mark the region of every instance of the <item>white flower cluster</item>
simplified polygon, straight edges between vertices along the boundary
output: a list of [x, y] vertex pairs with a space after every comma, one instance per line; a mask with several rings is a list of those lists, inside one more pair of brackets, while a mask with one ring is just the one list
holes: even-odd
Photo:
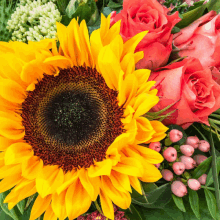
[[[46, 2], [49, 0], [39, 0], [35, 1], [31, 0], [22, 0], [11, 17], [7, 24], [8, 24], [7, 29], [12, 32], [12, 41], [20, 41], [24, 42], [31, 41], [39, 41], [46, 38], [56, 38], [56, 21], [61, 21], [62, 17], [56, 6], [53, 2]], [[24, 1], [27, 4], [22, 5]]]

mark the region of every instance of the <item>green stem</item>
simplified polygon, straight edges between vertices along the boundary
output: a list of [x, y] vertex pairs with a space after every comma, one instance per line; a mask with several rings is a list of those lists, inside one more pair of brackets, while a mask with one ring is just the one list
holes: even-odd
[[98, 200], [94, 201], [94, 203], [96, 207], [96, 208], [99, 212], [99, 213], [103, 215], [102, 211], [97, 201]]
[[202, 188], [210, 190], [215, 191], [215, 188], [211, 187], [209, 187], [201, 185], [201, 189]]

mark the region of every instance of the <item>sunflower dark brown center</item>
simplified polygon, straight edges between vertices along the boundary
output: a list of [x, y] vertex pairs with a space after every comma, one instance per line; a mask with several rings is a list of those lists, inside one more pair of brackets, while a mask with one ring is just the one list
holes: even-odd
[[101, 161], [105, 158], [105, 154], [107, 149], [115, 139], [118, 136], [123, 132], [123, 127], [121, 121], [123, 114], [123, 108], [118, 106], [117, 96], [117, 92], [109, 88], [106, 84], [102, 76], [95, 69], [82, 67], [73, 67], [75, 68], [61, 70], [58, 76], [45, 75], [42, 80], [37, 83], [34, 90], [29, 92], [26, 99], [22, 104], [22, 112], [23, 124], [25, 128], [25, 141], [32, 145], [35, 155], [40, 157], [44, 162], [45, 165], [57, 165], [67, 171], [79, 167], [89, 167], [94, 161]]

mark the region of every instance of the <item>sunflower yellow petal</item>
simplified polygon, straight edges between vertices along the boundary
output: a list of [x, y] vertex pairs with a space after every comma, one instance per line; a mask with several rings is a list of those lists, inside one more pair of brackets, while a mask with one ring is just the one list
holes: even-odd
[[101, 190], [100, 193], [100, 197], [102, 210], [104, 215], [105, 216], [110, 219], [114, 219], [114, 210], [112, 202], [110, 198]]
[[20, 163], [25, 160], [32, 156], [33, 155], [33, 151], [31, 145], [30, 145], [26, 143], [20, 142], [21, 143], [17, 142], [19, 143], [15, 143], [11, 145], [10, 146], [6, 151], [5, 156], [5, 164], [7, 165]]
[[112, 183], [114, 187], [120, 191], [125, 192], [127, 191], [132, 192], [130, 185], [130, 181], [129, 180], [128, 175], [127, 175], [117, 172], [113, 170], [112, 171], [110, 177]]
[[7, 149], [11, 144], [15, 142], [15, 141], [9, 139], [2, 136], [0, 136], [0, 151], [4, 151], [7, 150]]
[[139, 70], [135, 70], [133, 73], [136, 77], [138, 81], [138, 84], [141, 85], [146, 82], [147, 82], [148, 79], [150, 75], [151, 71], [147, 69], [137, 69]]
[[101, 12], [101, 20], [100, 29], [100, 33], [101, 39], [104, 39], [107, 34], [109, 30], [110, 24], [110, 15], [106, 18]]
[[21, 173], [16, 174], [11, 176], [8, 176], [1, 181], [0, 184], [0, 193], [4, 192], [10, 189], [16, 185], [22, 180]]
[[49, 206], [51, 201], [51, 197], [53, 196], [49, 195], [44, 198], [42, 198], [39, 194], [37, 198], [35, 201], [31, 211], [30, 220], [34, 220], [36, 219], [42, 214], [46, 211]]
[[156, 82], [154, 81], [151, 81], [147, 82], [141, 85], [138, 90], [137, 95], [138, 95], [142, 93], [146, 93], [150, 94], [150, 91], [152, 87], [153, 87]]
[[123, 124], [127, 124], [131, 122], [133, 117], [133, 113], [135, 112], [133, 108], [129, 105], [127, 105], [124, 111], [124, 118], [121, 119], [121, 121]]
[[69, 187], [66, 193], [65, 202], [67, 215], [70, 220], [72, 220], [85, 213], [89, 208], [91, 204], [91, 198], [81, 184], [79, 180], [76, 181], [76, 182]]
[[97, 65], [98, 57], [99, 54], [101, 49], [103, 48], [103, 45], [101, 40], [100, 31], [99, 29], [95, 30], [94, 30], [91, 35], [90, 37], [91, 51], [95, 64]]
[[142, 94], [141, 94], [136, 98], [135, 103], [133, 107], [136, 112], [135, 111], [134, 117], [136, 118], [146, 113], [147, 112], [154, 106], [159, 102], [159, 98], [157, 96], [151, 95], [144, 93]]
[[140, 194], [142, 195], [142, 190], [140, 182], [138, 178], [139, 177], [129, 176], [130, 183], [133, 188]]
[[119, 74], [121, 70], [120, 64], [117, 58], [113, 52], [110, 47], [110, 45], [109, 45], [102, 48], [99, 54], [98, 59], [99, 70], [100, 70], [102, 75], [105, 80], [106, 83], [110, 89], [112, 89], [117, 90], [118, 86], [119, 76]]
[[23, 102], [26, 96], [23, 88], [17, 83], [9, 79], [1, 79], [0, 86], [0, 95], [5, 99], [12, 102], [19, 103], [19, 104]]
[[155, 182], [162, 178], [162, 176], [160, 172], [153, 164], [149, 163], [146, 160], [143, 164], [144, 168], [144, 172], [143, 176], [139, 178], [141, 181], [146, 182]]
[[122, 157], [120, 162], [115, 166], [112, 169], [120, 173], [133, 176], [142, 176], [144, 171], [143, 172], [143, 167], [141, 163], [141, 162], [134, 158]]
[[111, 49], [114, 53], [118, 60], [121, 60], [121, 56], [123, 51], [123, 40], [121, 36], [119, 35], [117, 35], [110, 43], [110, 47]]
[[130, 100], [135, 96], [138, 88], [138, 82], [135, 76], [136, 75], [131, 74], [129, 75], [127, 75], [125, 79], [122, 81], [121, 82], [119, 86], [119, 92], [118, 96], [119, 102], [119, 106], [123, 105], [123, 103], [125, 107], [129, 104]]
[[94, 188], [90, 181], [90, 179], [88, 175], [88, 170], [84, 168], [81, 168], [79, 172], [79, 178], [82, 185], [89, 195], [90, 196], [92, 201], [93, 201], [96, 199], [94, 198], [95, 196]]
[[70, 59], [63, 56], [57, 55], [59, 56], [55, 56], [47, 58], [46, 58], [44, 62], [45, 64], [49, 64], [57, 67], [64, 68], [69, 68], [73, 66], [73, 64], [71, 60]]
[[112, 163], [110, 159], [105, 159], [107, 160], [104, 160], [100, 162], [95, 162], [93, 166], [92, 164], [88, 169], [88, 176], [92, 178], [93, 177], [104, 175], [110, 175], [111, 170], [112, 166]]
[[130, 52], [133, 53], [134, 53], [134, 52], [136, 48], [136, 47], [139, 43], [144, 37], [148, 32], [149, 31], [145, 31], [138, 33], [138, 34], [131, 38], [127, 41], [125, 42], [124, 47], [123, 53], [122, 57], [123, 56]]
[[43, 198], [50, 194], [55, 192], [59, 186], [61, 186], [64, 180], [64, 177], [63, 170], [58, 168], [57, 166], [45, 166], [41, 171], [41, 173], [37, 176], [36, 181], [36, 187], [38, 192], [41, 196]]
[[131, 203], [131, 197], [129, 192], [122, 192], [116, 189], [112, 184], [108, 176], [102, 176], [102, 191], [106, 193], [113, 202], [116, 205], [123, 209], [128, 209]]
[[22, 164], [22, 176], [26, 178], [27, 179], [31, 180], [36, 178], [41, 171], [43, 167], [43, 162], [39, 157], [35, 156], [32, 156], [34, 157], [30, 157], [27, 161], [26, 159]]
[[144, 58], [144, 52], [142, 51], [138, 51], [140, 52], [136, 52], [134, 55], [134, 61], [136, 65], [137, 63], [137, 62]]
[[107, 158], [111, 159], [112, 163], [113, 167], [114, 166], [120, 161], [120, 157], [121, 157], [120, 153], [119, 153], [117, 148], [110, 148], [106, 154], [106, 158]]
[[127, 53], [123, 58], [121, 62], [121, 67], [124, 72], [125, 72], [125, 76], [126, 76], [133, 73], [135, 69], [135, 65], [134, 54], [132, 53]]
[[21, 174], [21, 165], [19, 164], [17, 165], [6, 165], [2, 167], [1, 166], [0, 173], [0, 179], [7, 177], [7, 176], [11, 176], [17, 174]]
[[53, 211], [51, 207], [52, 206], [49, 206], [46, 211], [44, 215], [44, 216], [43, 220], [57, 220], [57, 217]]
[[53, 210], [53, 211], [57, 217], [61, 220], [64, 220], [67, 216], [66, 212], [65, 203], [66, 190], [64, 191], [58, 195], [57, 193], [53, 194], [52, 199], [51, 206]]

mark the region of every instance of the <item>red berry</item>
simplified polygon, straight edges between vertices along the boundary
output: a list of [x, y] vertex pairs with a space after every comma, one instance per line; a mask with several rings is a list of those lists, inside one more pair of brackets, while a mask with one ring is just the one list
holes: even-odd
[[199, 143], [200, 139], [199, 141], [198, 137], [194, 136], [189, 136], [188, 138], [187, 136], [186, 145], [190, 145], [194, 148], [196, 148], [194, 149], [198, 148]]
[[173, 174], [170, 170], [166, 169], [163, 169], [161, 172], [161, 173], [163, 177], [166, 181], [172, 181], [173, 179]]
[[172, 129], [169, 133], [169, 139], [173, 142], [178, 142], [181, 138], [182, 140], [183, 135], [184, 134], [180, 131], [176, 129]]
[[149, 148], [154, 150], [158, 152], [160, 152], [161, 148], [161, 143], [159, 142], [152, 142], [151, 144], [150, 142]]
[[189, 188], [191, 188], [191, 189], [196, 191], [200, 189], [201, 187], [201, 185], [199, 181], [195, 179], [189, 179], [187, 183], [188, 183]]
[[181, 175], [185, 170], [185, 165], [181, 162], [176, 162], [174, 163], [173, 163], [172, 167], [175, 174], [177, 175]]
[[174, 181], [171, 185], [171, 190], [173, 193], [174, 194], [179, 197], [182, 197], [186, 195], [187, 193], [187, 189], [185, 185], [180, 181]]
[[182, 163], [184, 163], [185, 167], [185, 169], [192, 169], [196, 166], [196, 162], [190, 157], [186, 156], [182, 156], [179, 158]]
[[203, 162], [203, 161], [207, 159], [207, 157], [203, 155], [198, 155], [200, 154], [196, 155], [192, 158], [196, 161], [197, 166], [198, 165]]
[[210, 149], [210, 145], [207, 141], [203, 140], [202, 139], [199, 143], [198, 149], [203, 152], [208, 152]]
[[194, 148], [190, 145], [181, 145], [180, 148], [181, 152], [186, 156], [192, 156], [192, 155], [194, 152]]
[[198, 181], [201, 183], [199, 184], [205, 185], [206, 184], [207, 174], [205, 174], [201, 175], [198, 179]]
[[177, 157], [177, 153], [176, 149], [172, 147], [168, 147], [165, 151], [164, 149], [163, 155], [165, 159], [169, 162], [171, 162], [175, 161]]

